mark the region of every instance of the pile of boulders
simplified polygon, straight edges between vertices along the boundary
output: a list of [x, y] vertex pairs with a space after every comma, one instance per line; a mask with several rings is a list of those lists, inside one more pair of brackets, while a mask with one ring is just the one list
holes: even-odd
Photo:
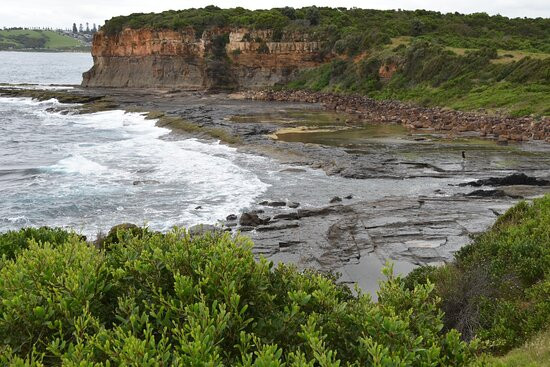
[[495, 138], [502, 142], [511, 141], [517, 141], [540, 140], [550, 142], [550, 117], [537, 118], [527, 117], [513, 117], [472, 112], [465, 112], [444, 108], [435, 108], [423, 107], [393, 100], [376, 100], [364, 96], [354, 95], [342, 95], [330, 93], [282, 90], [278, 91], [265, 90], [263, 91], [249, 91], [245, 93], [247, 98], [257, 100], [314, 103], [321, 103], [325, 109], [359, 115], [358, 117], [373, 123], [390, 123], [401, 124], [410, 129], [433, 129], [439, 131], [445, 131], [451, 134], [458, 134], [468, 132], [478, 132], [481, 136]]

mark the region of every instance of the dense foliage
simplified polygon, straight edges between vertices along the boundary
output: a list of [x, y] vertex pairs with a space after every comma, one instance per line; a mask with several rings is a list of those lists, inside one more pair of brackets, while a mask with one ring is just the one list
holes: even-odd
[[243, 8], [221, 9], [215, 6], [210, 6], [203, 8], [145, 14], [137, 14], [115, 17], [108, 21], [102, 29], [111, 34], [117, 33], [126, 27], [135, 28], [174, 29], [178, 30], [193, 26], [199, 36], [206, 29], [213, 27], [250, 27], [254, 28], [287, 31], [302, 31], [327, 42], [329, 47], [356, 52], [370, 48], [375, 44], [388, 43], [391, 38], [402, 36], [422, 37], [450, 46], [459, 47], [480, 48], [489, 45], [502, 49], [511, 50], [515, 49], [550, 52], [550, 19], [539, 18], [535, 19], [518, 18], [512, 19], [498, 15], [490, 16], [484, 13], [465, 15], [457, 13], [444, 14], [437, 12], [421, 10], [412, 11], [392, 10], [375, 10], [352, 8], [309, 7], [297, 9], [287, 7], [268, 10], [248, 10]]
[[[155, 233], [133, 226], [121, 225], [93, 245], [82, 237], [59, 229], [28, 229], [0, 234], [0, 365], [27, 366], [55, 365], [78, 366], [136, 365], [237, 366], [459, 366], [467, 365], [502, 366], [524, 359], [524, 355], [536, 351], [529, 357], [535, 364], [550, 352], [547, 346], [550, 311], [550, 194], [531, 203], [522, 202], [499, 218], [493, 227], [458, 252], [454, 263], [441, 267], [420, 267], [404, 279], [393, 276], [390, 268], [384, 270], [388, 279], [381, 284], [377, 303], [365, 294], [355, 294], [332, 277], [312, 271], [299, 272], [291, 265], [274, 267], [264, 259], [254, 260], [249, 239], [225, 234], [208, 234], [192, 238], [183, 230], [176, 229], [166, 234]], [[503, 358], [475, 357], [481, 345], [486, 351], [502, 352], [522, 343], [542, 331], [535, 339]]]
[[456, 261], [452, 264], [438, 268], [429, 267], [417, 269], [407, 277], [407, 284], [412, 288], [414, 284], [423, 284], [428, 277], [435, 285], [435, 294], [442, 298], [441, 306], [445, 314], [445, 323], [447, 328], [455, 328], [461, 331], [466, 338], [476, 336], [489, 342], [490, 349], [497, 351], [504, 351], [521, 344], [535, 333], [550, 327], [550, 194], [543, 198], [534, 200], [532, 204], [522, 202], [499, 218], [492, 228], [480, 236], [471, 244], [461, 249], [456, 255]]
[[[292, 89], [303, 89], [341, 93], [352, 93], [363, 94], [379, 99], [412, 100], [426, 106], [447, 106], [459, 109], [503, 109], [512, 116], [535, 115], [550, 115], [550, 57], [540, 58], [525, 57], [517, 61], [507, 62], [496, 62], [497, 50], [491, 47], [468, 51], [460, 55], [442, 46], [422, 40], [413, 40], [410, 45], [377, 51], [358, 61], [353, 59], [336, 59], [317, 68], [304, 72], [285, 87]], [[390, 79], [383, 80], [380, 75], [380, 68], [393, 67], [397, 69]]]
[[112, 244], [104, 240], [101, 249], [84, 242], [82, 238], [55, 230], [40, 229], [8, 233], [0, 236], [3, 245], [0, 266], [0, 365], [41, 365], [92, 366], [123, 365], [146, 366], [170, 365], [193, 366], [367, 366], [462, 366], [472, 361], [475, 345], [462, 342], [457, 331], [443, 332], [442, 314], [431, 294], [433, 286], [429, 284], [406, 290], [403, 280], [387, 271], [388, 279], [381, 287], [377, 304], [365, 295], [354, 295], [347, 287], [338, 285], [331, 278], [312, 271], [299, 272], [291, 266], [274, 267], [265, 260], [256, 261], [250, 250], [251, 244], [248, 239], [227, 235], [208, 235], [192, 238], [184, 231], [175, 230], [167, 234], [152, 233], [148, 231], [120, 230]]

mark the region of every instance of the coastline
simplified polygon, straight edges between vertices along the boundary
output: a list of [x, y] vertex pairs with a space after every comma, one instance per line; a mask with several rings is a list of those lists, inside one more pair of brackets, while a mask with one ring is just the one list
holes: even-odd
[[[284, 126], [301, 124], [292, 120], [304, 114], [310, 121], [327, 117], [319, 101], [274, 102], [241, 98], [242, 94], [212, 94], [166, 90], [83, 89], [78, 87], [65, 91], [8, 90], [2, 89], [0, 93], [41, 99], [58, 98], [67, 103], [79, 103], [79, 114], [115, 109], [146, 113], [161, 126], [172, 129], [174, 139], [196, 138], [211, 139], [212, 132], [239, 139], [230, 143], [240, 151], [268, 157], [287, 167], [276, 174], [281, 177], [293, 177], [298, 181], [308, 177], [326, 177], [327, 187], [315, 187], [314, 193], [306, 183], [296, 192], [289, 192], [283, 181], [259, 199], [257, 204], [240, 213], [236, 212], [218, 225], [225, 230], [240, 231], [251, 237], [256, 245], [254, 251], [275, 262], [291, 262], [301, 267], [341, 273], [341, 282], [365, 281], [361, 269], [382, 266], [387, 258], [398, 263], [397, 270], [410, 271], [414, 266], [426, 264], [436, 265], [450, 261], [454, 252], [469, 242], [471, 236], [488, 228], [497, 217], [521, 198], [532, 198], [547, 192], [550, 188], [526, 185], [508, 185], [496, 188], [486, 187], [487, 197], [470, 195], [476, 191], [474, 187], [457, 187], [460, 183], [491, 177], [505, 177], [514, 172], [526, 172], [531, 176], [544, 178], [550, 168], [546, 145], [540, 142], [522, 143], [510, 142], [509, 146], [500, 145], [488, 138], [485, 143], [459, 141], [459, 137], [470, 139], [468, 133], [457, 134], [450, 140], [432, 130], [408, 130], [396, 138], [391, 136], [385, 140], [367, 140], [364, 151], [343, 146], [303, 143], [270, 138]], [[491, 157], [511, 155], [519, 161], [504, 167], [490, 167]], [[355, 113], [337, 112], [342, 126], [362, 123]], [[462, 168], [459, 155], [465, 145], [469, 155], [475, 154]], [[243, 214], [249, 214], [253, 219], [252, 224], [241, 220]], [[525, 168], [536, 162], [537, 168]], [[272, 114], [268, 117], [261, 115], [267, 111]]]
[[484, 113], [459, 111], [447, 108], [435, 107], [429, 108], [394, 100], [378, 100], [358, 95], [347, 95], [297, 90], [263, 90], [261, 91], [247, 91], [243, 93], [248, 99], [267, 101], [294, 102], [321, 103], [326, 110], [339, 111], [356, 115], [373, 123], [400, 124], [409, 129], [432, 129], [455, 135], [467, 132], [474, 132], [483, 137], [496, 139], [501, 142], [538, 140], [550, 143], [550, 117], [546, 116], [538, 118], [526, 117], [511, 117], [503, 115], [491, 115]]

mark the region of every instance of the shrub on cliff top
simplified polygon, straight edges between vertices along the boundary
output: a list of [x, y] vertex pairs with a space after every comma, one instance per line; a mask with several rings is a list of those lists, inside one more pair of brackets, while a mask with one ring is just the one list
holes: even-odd
[[489, 342], [492, 350], [505, 351], [524, 342], [537, 332], [550, 326], [550, 194], [531, 203], [522, 202], [512, 208], [499, 218], [491, 229], [481, 235], [457, 253], [455, 262], [440, 268], [420, 268], [409, 275], [406, 283], [410, 286], [424, 283], [428, 277], [435, 284], [435, 292], [442, 300], [441, 306], [445, 314], [445, 323], [447, 328], [457, 328], [467, 337], [478, 336]]
[[[0, 365], [97, 365], [274, 366], [403, 365], [463, 366], [472, 360], [475, 345], [464, 344], [456, 331], [442, 332], [442, 315], [433, 296], [431, 283], [406, 290], [403, 281], [386, 270], [387, 280], [381, 287], [377, 304], [364, 294], [353, 295], [347, 287], [336, 284], [332, 278], [311, 271], [299, 272], [293, 267], [281, 265], [275, 268], [264, 259], [254, 260], [249, 239], [227, 235], [207, 235], [192, 238], [184, 231], [176, 229], [166, 235], [144, 231], [138, 236], [118, 231], [116, 243], [105, 243], [103, 250], [91, 246], [76, 236], [50, 236], [32, 237], [15, 252], [15, 256], [0, 263]], [[7, 241], [8, 235], [1, 235], [0, 240]]]
[[[430, 11], [407, 11], [335, 8], [323, 7], [307, 7], [299, 9], [287, 8], [276, 8], [268, 10], [248, 10], [243, 8], [221, 9], [212, 5], [204, 8], [166, 11], [161, 13], [137, 14], [115, 17], [105, 23], [102, 30], [108, 34], [114, 35], [126, 27], [182, 30], [192, 26], [200, 37], [203, 31], [212, 27], [244, 27], [260, 29], [299, 31], [307, 33], [309, 38], [333, 44], [337, 40], [343, 40], [352, 34], [354, 39], [359, 35], [368, 42], [363, 42], [361, 51], [383, 43], [387, 43], [389, 37], [408, 36], [416, 36], [449, 46], [467, 48], [494, 47], [507, 50], [520, 49], [528, 51], [550, 52], [550, 20], [542, 18], [532, 19], [511, 19], [500, 16], [489, 16], [485, 14], [446, 14]], [[328, 34], [322, 30], [331, 27], [333, 32]]]

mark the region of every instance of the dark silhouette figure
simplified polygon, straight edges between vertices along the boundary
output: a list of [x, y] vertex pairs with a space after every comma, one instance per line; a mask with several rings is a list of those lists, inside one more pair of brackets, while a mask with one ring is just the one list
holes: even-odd
[[461, 153], [462, 157], [462, 159], [466, 159], [465, 152], [466, 151], [462, 151]]

